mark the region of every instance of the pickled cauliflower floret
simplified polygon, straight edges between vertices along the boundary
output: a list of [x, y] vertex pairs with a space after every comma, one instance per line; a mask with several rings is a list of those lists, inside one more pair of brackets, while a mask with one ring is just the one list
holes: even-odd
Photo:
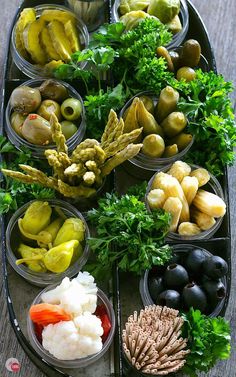
[[58, 359], [63, 360], [73, 360], [89, 356], [98, 352], [103, 348], [101, 336], [103, 332], [102, 324], [100, 319], [91, 313], [85, 312], [84, 314], [77, 317], [72, 321], [60, 322], [56, 324], [51, 324], [45, 327], [42, 333], [42, 345], [48, 352]]
[[67, 277], [63, 279], [61, 284], [54, 289], [43, 294], [42, 295], [42, 301], [51, 304], [57, 304], [67, 312], [71, 314], [74, 318], [80, 315], [84, 312], [94, 313], [96, 309], [97, 303], [97, 288], [94, 282], [94, 278], [87, 272], [80, 272], [76, 278], [71, 280]]

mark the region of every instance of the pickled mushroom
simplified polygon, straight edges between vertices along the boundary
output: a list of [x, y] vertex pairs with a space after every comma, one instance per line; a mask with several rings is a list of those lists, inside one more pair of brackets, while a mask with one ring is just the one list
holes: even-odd
[[80, 241], [76, 240], [71, 240], [67, 242], [65, 242], [49, 250], [45, 255], [43, 259], [45, 265], [48, 270], [55, 273], [62, 273], [67, 270], [67, 269], [70, 265], [73, 257], [74, 251], [78, 246]]
[[44, 81], [39, 88], [39, 90], [43, 98], [53, 100], [57, 102], [62, 102], [67, 98], [69, 97], [68, 91], [66, 87], [60, 83], [54, 80], [50, 79], [45, 81]]
[[132, 11], [126, 14], [120, 18], [120, 21], [123, 22], [126, 28], [126, 30], [130, 30], [137, 26], [138, 24], [146, 18], [151, 17], [150, 15], [143, 11], [139, 10], [140, 11]]
[[161, 22], [165, 24], [171, 22], [176, 15], [178, 15], [180, 8], [180, 0], [151, 0], [147, 10], [148, 14], [152, 15], [158, 18]]

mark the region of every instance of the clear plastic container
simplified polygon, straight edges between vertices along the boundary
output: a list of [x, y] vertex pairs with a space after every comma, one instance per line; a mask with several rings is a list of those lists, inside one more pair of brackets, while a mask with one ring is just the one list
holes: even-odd
[[32, 271], [24, 264], [16, 265], [17, 258], [16, 253], [17, 248], [21, 240], [20, 232], [18, 226], [18, 219], [23, 217], [27, 209], [33, 201], [30, 202], [19, 208], [11, 218], [6, 229], [6, 243], [7, 257], [9, 262], [15, 271], [29, 282], [36, 286], [43, 287], [60, 282], [65, 276], [74, 277], [80, 271], [87, 261], [89, 256], [90, 251], [89, 246], [87, 241], [90, 236], [89, 229], [85, 220], [81, 213], [74, 207], [70, 204], [61, 200], [51, 199], [46, 200], [53, 209], [58, 208], [63, 215], [67, 218], [74, 217], [81, 219], [85, 226], [85, 239], [83, 242], [83, 252], [79, 259], [73, 264], [63, 273], [51, 273], [53, 272], [40, 273]]
[[[223, 220], [223, 216], [219, 218], [215, 218], [216, 222], [215, 223], [210, 229], [203, 231], [200, 233], [195, 235], [189, 236], [184, 236], [174, 232], [169, 232], [167, 236], [167, 240], [176, 241], [180, 241], [189, 240], [196, 241], [210, 238], [214, 235], [221, 225]], [[210, 177], [210, 178], [209, 182], [205, 185], [201, 187], [203, 189], [217, 195], [223, 200], [224, 200], [224, 195], [223, 191], [219, 182], [213, 175], [209, 173]], [[146, 206], [147, 207], [150, 212], [151, 210], [147, 201], [147, 195], [151, 189], [152, 185], [154, 179], [156, 174], [161, 171], [166, 172], [170, 169], [171, 165], [170, 165], [162, 169], [159, 169], [155, 175], [151, 178], [148, 184], [145, 200]], [[194, 170], [200, 168], [200, 166], [194, 165], [190, 165], [193, 171]]]
[[[112, 342], [114, 336], [115, 328], [115, 317], [113, 308], [111, 303], [108, 298], [102, 290], [98, 289], [98, 294], [97, 292], [98, 300], [98, 305], [103, 304], [105, 308], [111, 323], [111, 329], [101, 351], [97, 353], [84, 358], [73, 360], [60, 360], [56, 358], [47, 351], [46, 351], [38, 340], [35, 333], [33, 323], [28, 314], [27, 321], [27, 330], [30, 342], [32, 346], [39, 355], [49, 364], [55, 367], [58, 367], [66, 369], [79, 368], [85, 367], [95, 362], [99, 359], [106, 353], [110, 346]], [[41, 303], [41, 295], [45, 292], [55, 288], [56, 284], [48, 287], [41, 292], [35, 299], [32, 304], [33, 305]]]
[[83, 20], [84, 24], [88, 27], [89, 32], [95, 31], [100, 26], [104, 23], [106, 22], [106, 17], [108, 0], [66, 0], [66, 4], [79, 18]]
[[[6, 120], [6, 133], [10, 141], [17, 149], [21, 150], [22, 146], [28, 148], [31, 152], [33, 157], [41, 158], [45, 158], [44, 153], [46, 149], [56, 149], [55, 144], [43, 146], [33, 144], [18, 135], [14, 130], [11, 125], [10, 121], [10, 117], [13, 111], [9, 101], [7, 105], [5, 118]], [[67, 88], [70, 97], [76, 98], [81, 102], [82, 106], [82, 112], [81, 116], [78, 121], [73, 122], [77, 125], [78, 129], [75, 134], [66, 141], [68, 148], [69, 153], [83, 140], [86, 130], [86, 125], [85, 110], [81, 96], [79, 94], [72, 86], [65, 82], [58, 80], [54, 80], [60, 83]], [[21, 84], [20, 86], [38, 87], [46, 80], [38, 79], [32, 79]]]
[[[27, 76], [31, 78], [36, 78], [40, 77], [44, 78], [53, 77], [53, 73], [47, 70], [42, 66], [30, 63], [30, 62], [24, 59], [18, 51], [16, 47], [16, 40], [15, 36], [17, 21], [13, 29], [11, 39], [11, 49], [13, 60], [19, 70]], [[89, 34], [87, 28], [83, 22], [83, 21], [78, 18], [71, 10], [63, 6], [58, 5], [54, 4], [45, 4], [39, 5], [34, 7], [36, 13], [36, 17], [39, 18], [44, 10], [54, 10], [54, 9], [58, 10], [67, 11], [75, 17], [77, 21], [77, 28], [79, 33], [80, 43], [83, 48], [87, 48], [89, 41]], [[81, 62], [81, 68], [85, 68], [86, 62]]]
[[[166, 46], [168, 49], [172, 49], [181, 45], [181, 44], [184, 40], [188, 31], [189, 25], [189, 16], [187, 3], [185, 0], [181, 0], [180, 10], [179, 15], [182, 26], [182, 30], [178, 33], [174, 35], [170, 43]], [[112, 22], [118, 22], [120, 18], [119, 10], [120, 0], [115, 0], [114, 4], [112, 8], [111, 17], [112, 15]]]
[[[128, 172], [135, 176], [140, 177], [143, 173], [144, 178], [154, 172], [161, 168], [171, 164], [178, 160], [182, 159], [192, 146], [194, 142], [194, 135], [191, 141], [186, 148], [181, 151], [177, 154], [171, 157], [165, 158], [159, 157], [161, 158], [156, 158], [150, 157], [141, 152], [133, 158], [128, 161], [125, 165]], [[155, 105], [158, 101], [158, 97], [149, 91], [145, 91], [137, 94], [128, 101], [122, 109], [119, 115], [123, 117], [125, 112], [130, 105], [135, 97], [139, 97], [143, 95], [150, 96], [154, 101]]]
[[[144, 306], [152, 305], [155, 304], [149, 292], [148, 282], [149, 280], [149, 276], [150, 270], [146, 270], [144, 274], [140, 280], [139, 287], [141, 298]], [[177, 245], [172, 245], [174, 253], [178, 254], [181, 253], [185, 258], [185, 254], [189, 253], [191, 250], [196, 249], [196, 245], [186, 244], [175, 244]], [[225, 296], [216, 306], [212, 312], [207, 315], [210, 317], [215, 317], [219, 315], [224, 305]], [[212, 254], [207, 250], [201, 247], [197, 246], [197, 249], [199, 249], [203, 251], [208, 257], [212, 256]], [[227, 292], [227, 281], [225, 276], [219, 280], [221, 280], [224, 285]]]

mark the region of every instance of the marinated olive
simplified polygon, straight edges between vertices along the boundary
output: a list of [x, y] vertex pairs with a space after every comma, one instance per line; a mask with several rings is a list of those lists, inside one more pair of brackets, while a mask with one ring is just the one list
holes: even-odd
[[31, 114], [30, 113], [23, 124], [22, 129], [22, 134], [25, 139], [29, 142], [33, 144], [40, 145], [45, 145], [49, 144], [52, 140], [52, 135], [50, 125], [50, 123], [46, 120], [37, 114]]
[[180, 64], [180, 57], [178, 52], [173, 50], [168, 52], [170, 53], [169, 54], [170, 56], [175, 69], [176, 70], [177, 70]]
[[200, 58], [201, 51], [201, 47], [197, 40], [191, 39], [189, 40], [187, 40], [182, 47], [180, 55], [181, 65], [182, 66], [196, 67], [198, 65]]
[[146, 136], [143, 141], [143, 143], [142, 152], [147, 156], [156, 158], [161, 157], [165, 149], [165, 144], [163, 138], [159, 135], [155, 134], [151, 134], [151, 135]]
[[80, 101], [74, 98], [68, 98], [62, 103], [61, 108], [61, 112], [63, 116], [66, 120], [72, 121], [77, 119], [81, 116], [82, 110], [82, 105]]
[[189, 67], [180, 67], [182, 68], [178, 69], [176, 77], [177, 77], [177, 80], [179, 80], [183, 79], [188, 82], [194, 80], [196, 76], [196, 73], [194, 69]]
[[67, 88], [55, 80], [49, 79], [42, 83], [39, 89], [43, 98], [50, 99], [54, 101], [60, 102], [60, 103], [64, 101], [65, 99], [69, 97], [68, 91]]
[[10, 98], [10, 104], [13, 109], [17, 112], [21, 113], [28, 114], [31, 112], [35, 112], [40, 105], [41, 103], [41, 96], [40, 92], [37, 88], [33, 88], [26, 86], [20, 86], [13, 90], [13, 91]]
[[50, 121], [51, 114], [54, 113], [57, 117], [60, 122], [61, 118], [62, 120], [61, 109], [60, 105], [56, 102], [52, 100], [48, 99], [43, 101], [42, 102], [37, 112], [40, 116], [49, 121]]
[[11, 126], [17, 134], [21, 137], [22, 137], [22, 134], [21, 129], [25, 120], [27, 116], [20, 113], [15, 112], [11, 114], [10, 120]]
[[77, 128], [75, 124], [69, 121], [62, 121], [61, 124], [62, 132], [64, 135], [66, 139], [66, 140], [73, 136], [77, 131]]
[[139, 98], [143, 103], [147, 111], [153, 115], [154, 113], [154, 103], [152, 99], [152, 98], [149, 97], [145, 95], [140, 96]]

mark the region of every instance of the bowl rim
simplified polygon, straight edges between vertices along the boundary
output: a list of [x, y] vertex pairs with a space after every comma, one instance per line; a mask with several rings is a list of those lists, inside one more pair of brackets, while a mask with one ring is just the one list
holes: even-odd
[[[72, 360], [62, 360], [58, 359], [45, 350], [38, 340], [35, 334], [33, 324], [28, 312], [27, 319], [27, 330], [31, 345], [32, 345], [36, 352], [38, 352], [40, 356], [46, 359], [46, 362], [54, 366], [65, 368], [80, 368], [85, 367], [93, 363], [103, 356], [109, 348], [112, 342], [114, 336], [116, 324], [115, 315], [112, 303], [108, 298], [106, 294], [99, 288], [97, 288], [97, 299], [100, 300], [105, 307], [111, 323], [111, 328], [108, 336], [103, 345], [102, 350], [96, 353], [83, 358]], [[31, 305], [38, 304], [43, 293], [55, 288], [59, 284], [54, 284], [47, 287], [37, 295]]]
[[[89, 257], [90, 253], [90, 248], [88, 242], [89, 237], [90, 239], [90, 233], [88, 225], [84, 217], [79, 210], [69, 203], [60, 199], [36, 199], [28, 202], [18, 209], [9, 220], [6, 230], [6, 242], [7, 258], [10, 264], [17, 273], [25, 279], [31, 283], [37, 286], [44, 287], [52, 284], [53, 283], [58, 284], [63, 278], [67, 276], [72, 277], [79, 273], [79, 272], [86, 263]], [[61, 273], [57, 273], [49, 272], [41, 273], [32, 271], [27, 267], [24, 264], [18, 265], [15, 263], [17, 259], [16, 255], [12, 249], [11, 245], [12, 231], [17, 224], [18, 219], [22, 216], [30, 205], [36, 201], [44, 201], [49, 203], [53, 208], [60, 205], [60, 209], [64, 209], [70, 213], [72, 217], [78, 218], [82, 220], [85, 227], [85, 236], [83, 252], [77, 261], [72, 265], [65, 271]]]
[[[139, 285], [139, 289], [142, 301], [144, 306], [152, 305], [156, 304], [153, 301], [149, 292], [148, 283], [149, 276], [150, 270], [146, 270], [140, 280]], [[214, 255], [208, 250], [203, 247], [196, 245], [188, 243], [189, 244], [183, 243], [179, 244], [172, 244], [171, 246], [173, 249], [174, 253], [186, 253], [190, 252], [190, 250], [198, 248], [199, 249], [203, 251], [206, 255], [210, 257]], [[228, 285], [227, 282], [227, 275], [226, 275], [219, 279], [224, 285], [226, 290], [226, 294], [224, 298], [218, 303], [217, 304], [213, 311], [209, 314], [207, 316], [211, 318], [219, 315], [224, 305], [225, 300], [227, 296]]]

